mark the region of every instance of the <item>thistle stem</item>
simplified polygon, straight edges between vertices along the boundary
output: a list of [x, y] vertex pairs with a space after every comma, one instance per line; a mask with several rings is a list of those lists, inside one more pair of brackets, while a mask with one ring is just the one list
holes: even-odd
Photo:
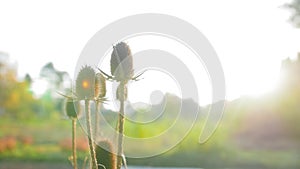
[[100, 102], [98, 101], [96, 101], [96, 113], [95, 126], [94, 139], [97, 140], [97, 136], [99, 131], [99, 127], [100, 119], [99, 115], [100, 111], [99, 112], [100, 108]]
[[92, 169], [96, 169], [98, 168], [97, 165], [97, 161], [96, 157], [95, 150], [93, 142], [93, 137], [91, 125], [90, 110], [90, 103], [88, 99], [85, 99], [85, 104], [86, 120], [87, 130], [89, 146], [91, 158], [92, 164]]
[[72, 144], [73, 160], [73, 165], [74, 169], [77, 169], [77, 161], [76, 146], [76, 119], [73, 118], [72, 121]]
[[[119, 97], [120, 103], [120, 108], [118, 122], [118, 132], [119, 130], [118, 139], [118, 152], [117, 165], [117, 169], [120, 169], [122, 165], [123, 145], [123, 141], [124, 127], [124, 119], [125, 121], [124, 114], [124, 107], [125, 95], [124, 91], [126, 86], [125, 85], [125, 84], [121, 82], [120, 85]], [[124, 163], [123, 164], [127, 164], [126, 163], [124, 160]], [[125, 160], [125, 158], [123, 159]]]

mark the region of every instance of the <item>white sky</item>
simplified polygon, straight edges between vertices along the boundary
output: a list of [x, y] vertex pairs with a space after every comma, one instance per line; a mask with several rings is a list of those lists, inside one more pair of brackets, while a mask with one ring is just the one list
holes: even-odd
[[[188, 21], [199, 29], [209, 40], [217, 52], [222, 64], [225, 74], [228, 100], [244, 95], [259, 95], [274, 88], [278, 80], [281, 60], [287, 57], [295, 57], [300, 49], [300, 30], [295, 28], [287, 21], [290, 15], [288, 10], [280, 9], [280, 6], [289, 1], [279, 0], [258, 0], [246, 1], [234, 0], [188, 1], [160, 0], [142, 1], [138, 0], [132, 1], [50, 1], [0, 1], [0, 51], [7, 52], [13, 60], [18, 61], [18, 71], [21, 76], [28, 72], [34, 77], [37, 77], [41, 67], [51, 60], [59, 70], [65, 70], [73, 75], [77, 59], [86, 42], [99, 30], [106, 25], [120, 18], [134, 14], [154, 12], [172, 15]], [[204, 87], [200, 89], [203, 97], [210, 98], [209, 82], [205, 82]], [[150, 100], [145, 92], [145, 97], [139, 99]], [[169, 88], [173, 92], [177, 91], [173, 88]], [[137, 96], [141, 93], [132, 93]], [[207, 99], [204, 104], [211, 100]], [[206, 79], [205, 75], [201, 78]], [[132, 49], [137, 51], [141, 49]]]

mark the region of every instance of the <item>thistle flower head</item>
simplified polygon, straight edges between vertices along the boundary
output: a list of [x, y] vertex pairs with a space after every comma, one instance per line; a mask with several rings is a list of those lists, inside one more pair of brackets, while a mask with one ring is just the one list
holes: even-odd
[[104, 169], [105, 166], [105, 169], [116, 169], [116, 156], [113, 152], [113, 146], [111, 142], [107, 140], [103, 140], [99, 142], [96, 148], [96, 154], [97, 162], [101, 165], [99, 165], [98, 169]]
[[97, 98], [101, 98], [105, 97], [106, 93], [106, 83], [105, 78], [101, 73], [97, 73], [95, 76], [95, 95]]
[[113, 47], [113, 51], [111, 55], [111, 61], [110, 59], [111, 69], [111, 73], [115, 78], [118, 81], [127, 81], [131, 79], [133, 75], [133, 61], [131, 52], [130, 47], [126, 44], [127, 43], [121, 42], [119, 43]]
[[77, 76], [76, 83], [76, 93], [79, 100], [87, 99], [91, 99], [95, 98], [95, 72], [93, 68], [89, 66], [84, 66], [80, 71]]
[[76, 101], [72, 99], [68, 98], [67, 98], [65, 102], [65, 112], [68, 117], [72, 119], [79, 118], [81, 115], [81, 110], [79, 101]]

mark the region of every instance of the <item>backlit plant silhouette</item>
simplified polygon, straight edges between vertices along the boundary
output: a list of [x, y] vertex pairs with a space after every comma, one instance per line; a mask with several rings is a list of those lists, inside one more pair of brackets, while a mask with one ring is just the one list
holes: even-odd
[[116, 155], [112, 152], [114, 152], [112, 143], [108, 140], [103, 140], [97, 143], [99, 144], [96, 147], [96, 157], [99, 163], [98, 165], [98, 169], [116, 169]]
[[103, 99], [101, 100], [100, 98], [104, 98], [106, 94], [106, 87], [105, 78], [101, 73], [97, 73], [95, 76], [95, 90], [96, 98], [98, 98], [100, 99], [96, 99], [95, 105], [96, 103], [96, 112], [95, 129], [94, 134], [95, 132], [95, 140], [97, 140], [97, 135], [99, 130], [99, 126], [100, 118], [99, 116], [101, 103], [103, 100]]
[[[111, 56], [110, 64], [111, 68], [111, 76], [99, 69], [101, 73], [96, 73], [92, 67], [87, 65], [82, 67], [77, 76], [76, 79], [75, 91], [72, 96], [61, 95], [67, 98], [66, 107], [66, 113], [72, 120], [73, 149], [72, 163], [75, 169], [77, 169], [76, 144], [75, 140], [76, 134], [75, 130], [76, 120], [80, 111], [80, 101], [84, 101], [85, 108], [86, 122], [91, 163], [91, 169], [98, 169], [102, 168], [109, 169], [120, 169], [122, 165], [122, 161], [125, 168], [127, 168], [126, 161], [123, 151], [124, 119], [124, 104], [127, 98], [127, 85], [130, 80], [137, 80], [143, 73], [133, 77], [133, 60], [130, 48], [125, 42], [121, 42], [114, 46]], [[102, 102], [106, 101], [105, 97], [106, 91], [106, 80], [114, 80], [119, 83], [116, 94], [116, 98], [120, 103], [120, 107], [117, 128], [118, 132], [117, 143], [117, 158], [116, 158], [114, 146], [107, 140], [100, 141], [97, 146], [95, 144], [99, 130], [100, 117], [100, 106]], [[95, 131], [92, 131], [91, 116], [91, 108], [90, 101], [95, 101], [96, 109]]]
[[133, 77], [134, 72], [133, 69], [133, 60], [130, 48], [126, 43], [122, 42], [121, 42], [114, 46], [113, 47], [113, 51], [111, 55], [110, 66], [111, 72], [111, 76], [99, 69], [107, 78], [109, 80], [114, 80], [118, 82], [119, 82], [119, 84], [117, 88], [116, 97], [120, 102], [120, 107], [118, 120], [118, 124], [117, 128], [119, 133], [118, 136], [118, 147], [117, 152], [118, 156], [117, 161], [117, 169], [120, 169], [122, 164], [122, 157], [123, 159], [123, 163], [126, 169], [126, 161], [123, 152], [123, 145], [124, 123], [124, 119], [125, 121], [124, 114], [125, 114], [124, 109], [124, 102], [126, 101], [127, 97], [127, 87], [128, 81], [133, 80], [137, 80], [137, 78], [142, 75], [141, 74], [135, 77]]
[[[58, 93], [65, 97], [69, 100], [74, 100], [80, 105], [79, 101], [83, 100], [85, 104], [86, 122], [87, 131], [88, 137], [89, 148], [91, 161], [91, 169], [97, 169], [98, 165], [96, 157], [95, 147], [94, 140], [95, 142], [94, 135], [96, 138], [96, 133], [93, 133], [92, 129], [91, 118], [91, 114], [90, 101], [95, 101], [96, 105], [96, 119], [96, 123], [99, 123], [99, 104], [103, 102], [107, 99], [104, 98], [106, 93], [106, 86], [105, 79], [100, 73], [96, 73], [92, 67], [88, 66], [82, 67], [77, 76], [76, 81], [75, 92], [72, 94], [75, 96], [67, 96], [63, 94]], [[76, 110], [71, 110], [75, 104], [71, 105], [70, 101], [66, 103], [67, 114], [69, 110], [69, 116], [73, 117], [77, 117], [76, 114]], [[76, 158], [76, 151], [74, 147], [73, 152], [73, 165], [75, 169], [76, 169], [77, 165]], [[74, 139], [72, 143], [75, 143]], [[73, 131], [75, 137], [74, 129]], [[95, 128], [98, 130], [98, 127]], [[95, 125], [98, 126], [98, 124]]]
[[68, 117], [72, 120], [72, 158], [71, 158], [74, 169], [77, 169], [77, 162], [76, 145], [76, 125], [77, 117], [78, 119], [81, 115], [81, 111], [80, 104], [79, 102], [74, 100], [70, 98], [67, 98], [65, 104], [65, 112]]
[[97, 169], [98, 167], [97, 158], [96, 160], [95, 146], [93, 141], [93, 137], [94, 133], [92, 131], [91, 122], [90, 101], [93, 100], [97, 102], [98, 103], [102, 101], [105, 94], [106, 93], [105, 82], [101, 82], [101, 80], [106, 80], [103, 78], [99, 77], [99, 73], [96, 77], [96, 74], [93, 68], [89, 66], [84, 66], [80, 71], [77, 76], [76, 81], [76, 94], [78, 99], [80, 100], [84, 100], [85, 104], [86, 121], [88, 138], [90, 153], [92, 164], [92, 169]]

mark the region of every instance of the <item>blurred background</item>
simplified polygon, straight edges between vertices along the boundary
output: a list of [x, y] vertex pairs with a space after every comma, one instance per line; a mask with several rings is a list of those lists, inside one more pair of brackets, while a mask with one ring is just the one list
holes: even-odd
[[[199, 78], [199, 95], [204, 98], [200, 104], [189, 98], [181, 98], [173, 87], [154, 88], [163, 94], [154, 106], [165, 107], [164, 113], [168, 120], [161, 120], [153, 126], [140, 125], [126, 121], [125, 134], [132, 137], [144, 138], [159, 134], [171, 124], [173, 109], [182, 102], [182, 110], [187, 114], [186, 118], [178, 119], [183, 123], [190, 123], [188, 114], [191, 107], [199, 107], [199, 117], [193, 129], [181, 143], [171, 150], [159, 156], [142, 159], [128, 159], [128, 163], [133, 166], [218, 168], [300, 168], [300, 75], [300, 55], [299, 51], [300, 37], [300, 1], [274, 0], [244, 2], [232, 0], [228, 1], [192, 2], [155, 1], [148, 2], [132, 1], [127, 3], [117, 1], [105, 2], [91, 1], [87, 2], [59, 1], [48, 2], [32, 1], [0, 1], [0, 76], [0, 168], [71, 168], [68, 158], [71, 154], [71, 122], [63, 112], [64, 99], [56, 92], [69, 93], [71, 88], [75, 65], [80, 52], [88, 40], [101, 28], [117, 19], [134, 14], [149, 12], [155, 12], [173, 15], [192, 23], [208, 38], [217, 52], [223, 67], [226, 80], [227, 96], [225, 111], [222, 121], [215, 134], [204, 144], [199, 144], [198, 140], [205, 121], [205, 117], [211, 105], [211, 89], [207, 78]], [[81, 165], [88, 154], [88, 147], [85, 133], [78, 124], [78, 159]], [[112, 105], [104, 105], [102, 112], [111, 123], [115, 124], [116, 112]], [[147, 104], [151, 91], [135, 90], [130, 97], [140, 99]], [[139, 41], [127, 41], [132, 47], [133, 53], [157, 41], [145, 42], [145, 46], [138, 46]], [[168, 86], [172, 85], [172, 81], [165, 81], [164, 77], [151, 74], [144, 74], [144, 79], [154, 79], [163, 81]], [[152, 147], [143, 147], [143, 151], [149, 151], [153, 148], [168, 144], [168, 140], [158, 140]], [[144, 81], [139, 85], [152, 85]], [[133, 145], [131, 151], [137, 151]], [[134, 111], [128, 107], [126, 111]], [[196, 70], [193, 75], [198, 76]], [[170, 139], [178, 137], [174, 135]]]

